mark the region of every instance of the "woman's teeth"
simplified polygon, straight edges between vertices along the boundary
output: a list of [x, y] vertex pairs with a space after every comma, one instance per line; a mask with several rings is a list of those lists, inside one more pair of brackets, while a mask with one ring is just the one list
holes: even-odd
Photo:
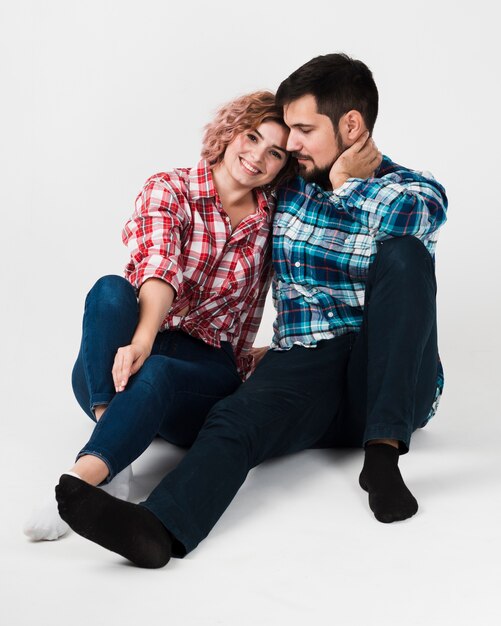
[[257, 169], [251, 166], [245, 159], [241, 158], [240, 158], [242, 165], [249, 173], [254, 175], [260, 173], [260, 170]]

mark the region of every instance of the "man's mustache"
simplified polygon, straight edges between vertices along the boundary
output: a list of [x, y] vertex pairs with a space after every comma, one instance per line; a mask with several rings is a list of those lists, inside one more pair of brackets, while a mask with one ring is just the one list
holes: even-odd
[[297, 159], [308, 160], [313, 160], [309, 156], [298, 153], [293, 152], [292, 155], [293, 157]]

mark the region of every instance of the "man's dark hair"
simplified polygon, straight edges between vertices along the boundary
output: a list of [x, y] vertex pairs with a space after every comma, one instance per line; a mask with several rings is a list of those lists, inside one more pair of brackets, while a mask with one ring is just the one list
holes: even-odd
[[337, 134], [340, 117], [351, 110], [358, 110], [362, 116], [368, 129], [372, 133], [378, 111], [378, 91], [371, 72], [363, 62], [351, 58], [345, 54], [339, 53], [334, 53], [313, 58], [294, 72], [280, 84], [276, 96], [277, 104], [283, 106], [306, 95], [310, 94], [314, 96], [316, 100], [318, 113], [328, 116], [331, 120], [334, 129]]

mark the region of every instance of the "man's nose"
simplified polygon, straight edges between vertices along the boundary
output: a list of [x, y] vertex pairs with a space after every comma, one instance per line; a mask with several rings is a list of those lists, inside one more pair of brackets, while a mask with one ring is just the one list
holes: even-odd
[[288, 138], [286, 147], [287, 151], [294, 152], [300, 152], [300, 150], [302, 146], [298, 139], [297, 134], [296, 134], [293, 129], [290, 133]]

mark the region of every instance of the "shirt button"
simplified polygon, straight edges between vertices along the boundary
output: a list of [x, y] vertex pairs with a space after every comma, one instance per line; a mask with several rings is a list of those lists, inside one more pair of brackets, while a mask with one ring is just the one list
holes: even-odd
[[297, 261], [294, 263], [295, 267], [300, 267], [301, 263], [298, 261]]
[[328, 317], [331, 318], [332, 318], [334, 314], [332, 313], [334, 312], [328, 312]]
[[316, 198], [320, 200], [321, 198], [322, 200], [323, 194], [319, 192], [319, 194], [318, 192]]

